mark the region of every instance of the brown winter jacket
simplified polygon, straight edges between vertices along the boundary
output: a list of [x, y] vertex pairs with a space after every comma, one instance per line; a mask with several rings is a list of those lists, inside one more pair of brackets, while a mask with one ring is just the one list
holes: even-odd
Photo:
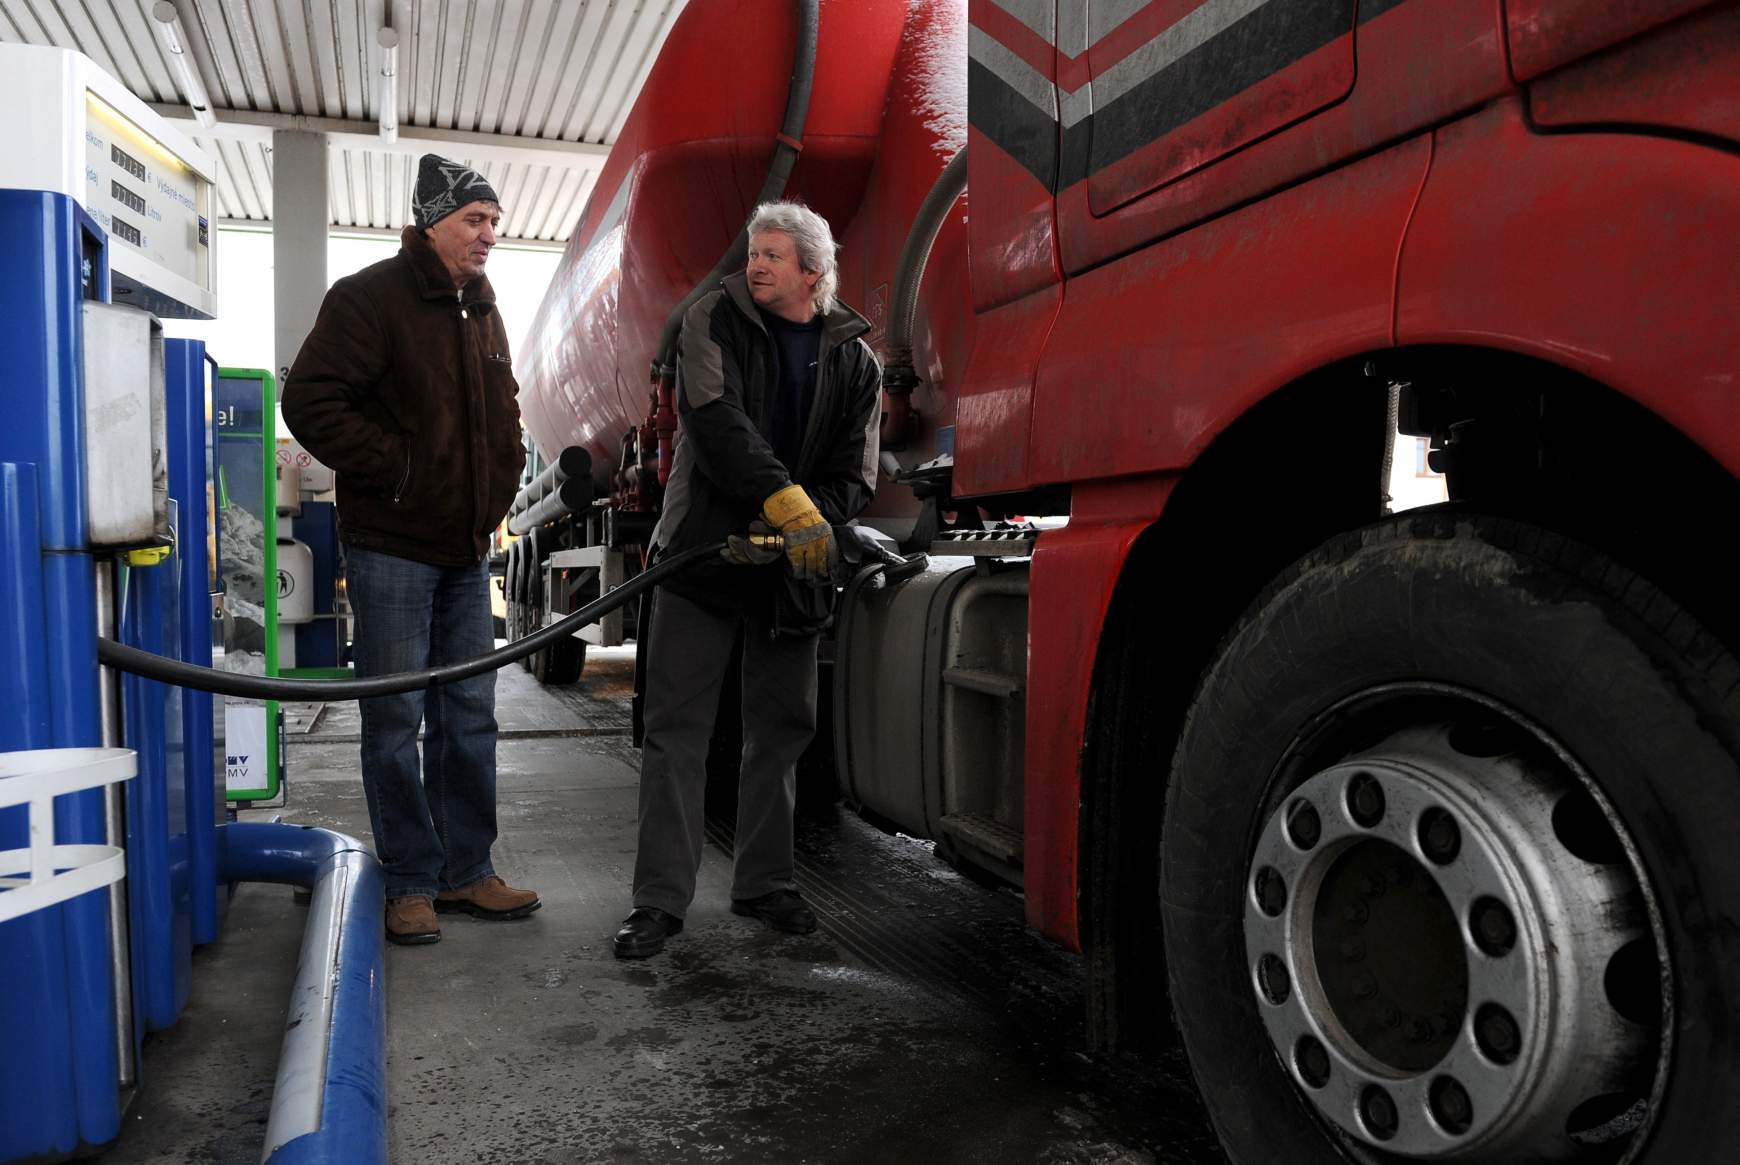
[[432, 565], [455, 566], [479, 562], [487, 551], [488, 538], [515, 496], [524, 458], [507, 336], [487, 277], [475, 278], [459, 292], [423, 233], [406, 226], [400, 253], [334, 283], [287, 377], [282, 410], [291, 432], [317, 459], [336, 472], [340, 539], [347, 543]]

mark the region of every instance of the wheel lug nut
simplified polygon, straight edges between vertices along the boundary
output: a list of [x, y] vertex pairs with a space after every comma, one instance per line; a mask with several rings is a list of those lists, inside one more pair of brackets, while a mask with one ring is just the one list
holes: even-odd
[[1321, 820], [1316, 808], [1309, 802], [1301, 800], [1293, 803], [1288, 812], [1287, 832], [1290, 839], [1300, 850], [1311, 850], [1321, 838]]
[[1376, 1139], [1386, 1141], [1394, 1137], [1399, 1128], [1398, 1114], [1393, 1100], [1386, 1090], [1376, 1085], [1369, 1085], [1363, 1090], [1360, 1100], [1361, 1116], [1368, 1131]]
[[1409, 1038], [1412, 1043], [1427, 1043], [1435, 1036], [1435, 1031], [1431, 1022], [1423, 1019], [1415, 1019], [1409, 1023]]
[[1510, 911], [1502, 902], [1490, 897], [1483, 897], [1476, 900], [1471, 911], [1471, 928], [1476, 945], [1486, 954], [1496, 957], [1506, 955], [1514, 948], [1517, 937], [1516, 923]]
[[1362, 926], [1369, 920], [1369, 909], [1362, 901], [1352, 901], [1344, 908], [1343, 915], [1345, 922], [1357, 926]]
[[1385, 799], [1383, 788], [1371, 774], [1362, 772], [1354, 775], [1347, 786], [1346, 800], [1349, 811], [1356, 823], [1365, 828], [1373, 828], [1382, 818], [1385, 811]]
[[1331, 1069], [1331, 1063], [1325, 1047], [1314, 1037], [1308, 1035], [1300, 1038], [1295, 1047], [1294, 1055], [1295, 1065], [1301, 1077], [1310, 1088], [1321, 1088], [1327, 1083]]
[[1474, 1031], [1477, 1046], [1487, 1059], [1498, 1065], [1507, 1065], [1515, 1061], [1520, 1051], [1521, 1035], [1515, 1020], [1506, 1010], [1495, 1004], [1485, 1004], [1476, 1013]]
[[1453, 1077], [1441, 1076], [1434, 1080], [1429, 1091], [1430, 1109], [1435, 1120], [1448, 1134], [1459, 1135], [1467, 1131], [1472, 1122], [1472, 1105], [1466, 1090]]
[[1272, 867], [1265, 866], [1256, 873], [1254, 888], [1258, 905], [1264, 914], [1272, 918], [1279, 916], [1285, 908], [1287, 897], [1286, 886], [1280, 873]]
[[1446, 810], [1432, 807], [1422, 815], [1418, 828], [1418, 839], [1423, 853], [1435, 864], [1446, 865], [1457, 857], [1460, 847], [1460, 830], [1455, 820]]
[[1375, 977], [1370, 972], [1362, 972], [1355, 978], [1354, 987], [1356, 997], [1363, 1000], [1375, 998], [1378, 993], [1379, 985]]
[[1353, 962], [1361, 962], [1366, 958], [1367, 952], [1364, 943], [1357, 940], [1347, 940], [1341, 945], [1340, 952], [1344, 961]]

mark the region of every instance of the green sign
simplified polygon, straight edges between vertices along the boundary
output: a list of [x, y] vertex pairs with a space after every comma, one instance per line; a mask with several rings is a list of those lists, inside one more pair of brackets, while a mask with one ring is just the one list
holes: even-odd
[[[220, 369], [213, 394], [220, 587], [223, 591], [223, 645], [215, 666], [233, 672], [270, 676], [278, 675], [275, 393], [275, 378], [264, 369]], [[227, 796], [232, 801], [272, 799], [280, 792], [283, 760], [282, 716], [277, 702], [224, 697], [222, 722]]]

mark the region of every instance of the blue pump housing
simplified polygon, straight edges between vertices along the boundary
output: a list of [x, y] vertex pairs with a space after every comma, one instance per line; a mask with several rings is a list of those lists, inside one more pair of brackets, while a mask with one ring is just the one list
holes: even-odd
[[[273, 880], [308, 886], [324, 916], [339, 923], [302, 954], [295, 1025], [323, 1032], [323, 1039], [286, 1058], [279, 1080], [321, 1080], [316, 1104], [275, 1095], [269, 1159], [275, 1162], [385, 1162], [383, 891], [378, 863], [354, 840], [324, 831], [260, 824], [221, 826], [223, 767], [215, 763], [211, 696], [129, 676], [121, 685], [125, 745], [136, 751], [138, 775], [126, 785], [125, 929], [113, 925], [108, 890], [93, 891], [1, 924], [0, 928], [0, 1163], [58, 1161], [106, 1146], [118, 1137], [145, 1032], [175, 1023], [190, 996], [192, 949], [218, 935], [224, 883]], [[0, 259], [0, 385], [5, 409], [0, 445], [0, 752], [103, 744], [96, 648], [98, 572], [114, 569], [88, 545], [81, 299], [108, 299], [107, 237], [70, 198], [42, 192], [0, 190], [0, 216], [15, 228], [14, 244]], [[205, 667], [212, 663], [207, 484], [210, 475], [204, 345], [172, 340], [165, 343], [166, 438], [174, 551], [158, 565], [133, 567], [119, 580], [120, 638], [133, 646]], [[55, 798], [57, 843], [109, 844], [103, 790]], [[0, 809], [0, 851], [27, 845], [25, 809]]]
[[[84, 472], [81, 299], [108, 299], [106, 236], [72, 199], [44, 192], [0, 190], [0, 217], [18, 229], [0, 264], [0, 369], [4, 369], [6, 423], [0, 427], [0, 569], [8, 583], [0, 650], [0, 751], [101, 745], [98, 707], [94, 565], [88, 547]], [[116, 996], [106, 893], [92, 892], [0, 925], [0, 1044], [9, 1050], [0, 1060], [0, 1160], [58, 1156], [106, 1144], [118, 1135], [121, 1112]], [[99, 845], [107, 841], [103, 792], [91, 790], [55, 799], [57, 841]], [[24, 845], [25, 812], [0, 810], [0, 850]]]

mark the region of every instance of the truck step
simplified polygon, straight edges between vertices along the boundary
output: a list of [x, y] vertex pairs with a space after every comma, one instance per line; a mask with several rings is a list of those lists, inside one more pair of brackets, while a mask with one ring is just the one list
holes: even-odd
[[1005, 699], [1011, 698], [1022, 692], [1024, 677], [991, 670], [962, 667], [950, 667], [943, 670], [942, 677], [946, 684]]
[[965, 813], [945, 815], [940, 822], [941, 831], [997, 860], [1017, 866], [1021, 865], [1024, 849], [1024, 839], [1021, 831], [985, 815]]

